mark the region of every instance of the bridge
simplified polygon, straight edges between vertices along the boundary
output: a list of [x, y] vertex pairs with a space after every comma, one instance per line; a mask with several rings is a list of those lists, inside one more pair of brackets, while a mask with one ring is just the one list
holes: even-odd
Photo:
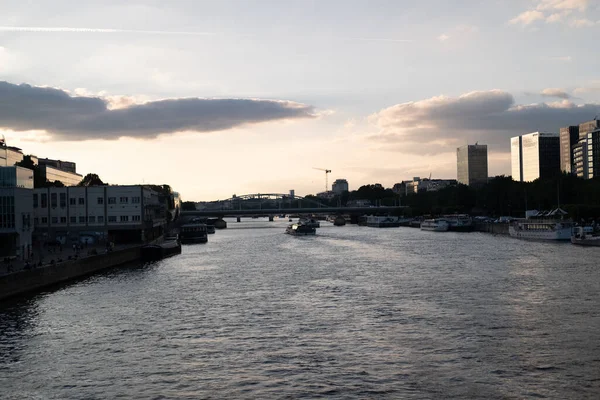
[[[241, 216], [269, 216], [269, 220], [273, 220], [273, 216], [278, 215], [350, 215], [353, 220], [358, 220], [358, 216], [367, 214], [374, 215], [386, 215], [402, 211], [407, 206], [379, 206], [331, 207], [311, 198], [307, 198], [299, 196], [292, 196], [285, 194], [270, 193], [268, 194], [252, 194], [237, 196], [224, 200], [220, 200], [207, 203], [207, 207], [203, 210], [183, 211], [180, 214], [183, 220], [193, 217], [217, 218], [221, 220], [225, 217], [237, 217], [239, 223]], [[221, 221], [221, 225], [226, 226], [225, 222]]]

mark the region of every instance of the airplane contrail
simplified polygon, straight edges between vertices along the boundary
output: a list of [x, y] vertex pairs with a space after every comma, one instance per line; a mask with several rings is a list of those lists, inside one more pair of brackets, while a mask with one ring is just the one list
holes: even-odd
[[[0, 26], [0, 32], [19, 32], [42, 33], [105, 33], [109, 34], [122, 33], [138, 34], [161, 35], [178, 35], [201, 36], [215, 36], [221, 34], [214, 32], [186, 31], [150, 30], [138, 30], [124, 29], [102, 28], [86, 28], [64, 27], [42, 27], [20, 26]], [[365, 41], [399, 43], [409, 43], [414, 40], [406, 39], [382, 38], [355, 37], [331, 36], [326, 39], [341, 40], [348, 40]], [[249, 34], [224, 35], [224, 36], [245, 37], [252, 37], [257, 35]], [[291, 35], [297, 38], [310, 38], [312, 35]]]

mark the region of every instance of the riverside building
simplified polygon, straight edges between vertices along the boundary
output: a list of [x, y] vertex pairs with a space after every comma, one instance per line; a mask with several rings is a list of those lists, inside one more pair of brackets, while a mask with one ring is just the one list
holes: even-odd
[[536, 132], [511, 138], [511, 167], [513, 180], [529, 182], [541, 178], [548, 178], [556, 175], [560, 173], [560, 139], [559, 134], [553, 133], [547, 133]]
[[161, 202], [159, 193], [143, 185], [124, 186], [56, 187], [34, 189], [32, 200], [36, 233], [43, 240], [57, 240], [63, 243], [86, 240], [90, 243], [106, 238], [119, 243], [136, 242], [157, 237], [163, 233], [163, 228], [166, 222], [166, 205]]
[[566, 127], [560, 128], [560, 167], [562, 172], [570, 173], [574, 170], [573, 165], [574, 158], [573, 155], [573, 146], [576, 145], [579, 139], [579, 126], [568, 126]]
[[32, 203], [33, 181], [33, 171], [23, 168], [15, 166], [5, 167], [0, 166], [0, 257], [5, 258], [14, 258], [22, 260], [31, 260], [32, 252], [33, 212]]
[[348, 182], [346, 179], [336, 179], [332, 185], [332, 189], [333, 193], [337, 195], [341, 195], [344, 191], [349, 191], [349, 187]]
[[472, 185], [479, 185], [487, 183], [488, 177], [487, 145], [480, 145], [476, 143], [475, 145], [467, 145], [457, 148], [457, 179], [459, 183], [471, 186]]

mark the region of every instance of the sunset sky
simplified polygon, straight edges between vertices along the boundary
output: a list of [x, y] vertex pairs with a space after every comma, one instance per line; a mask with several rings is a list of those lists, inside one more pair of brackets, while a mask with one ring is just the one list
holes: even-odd
[[75, 161], [81, 175], [92, 171], [111, 184], [168, 183], [187, 200], [221, 199], [248, 193], [283, 193], [293, 188], [300, 196], [324, 190], [324, 174], [312, 167], [332, 169], [329, 180], [348, 178], [350, 189], [376, 182], [389, 186], [414, 176], [456, 179], [456, 147], [468, 143], [489, 144], [489, 175], [510, 174], [509, 137], [534, 131], [558, 132], [559, 127], [591, 120], [600, 113], [600, 57], [597, 50], [600, 33], [600, 2], [591, 0], [389, 1], [314, 0], [160, 1], [88, 1], [0, 2], [0, 129], [8, 144], [22, 148], [25, 154]]

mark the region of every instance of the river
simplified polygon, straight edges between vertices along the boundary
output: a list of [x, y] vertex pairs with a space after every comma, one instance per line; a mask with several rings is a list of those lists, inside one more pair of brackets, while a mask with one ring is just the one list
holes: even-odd
[[38, 294], [0, 304], [0, 397], [11, 399], [55, 399], [342, 398], [347, 399], [386, 398], [598, 398], [600, 394], [600, 248], [582, 248], [566, 243], [529, 242], [481, 233], [437, 233], [408, 228], [378, 229], [354, 226], [334, 227], [324, 222], [316, 237], [294, 237], [283, 234], [287, 221], [248, 220], [240, 223], [229, 221], [229, 228], [210, 235], [208, 244], [184, 246], [182, 254], [156, 263], [123, 267]]

